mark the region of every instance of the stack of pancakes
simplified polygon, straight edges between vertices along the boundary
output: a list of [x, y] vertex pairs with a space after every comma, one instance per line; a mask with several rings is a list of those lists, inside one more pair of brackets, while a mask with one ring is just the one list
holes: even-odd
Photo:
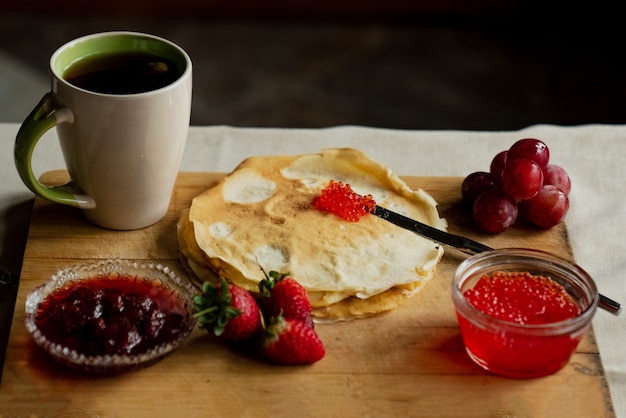
[[193, 200], [190, 208], [183, 210], [178, 223], [178, 239], [181, 253], [189, 267], [200, 280], [212, 280], [223, 277], [252, 292], [258, 292], [258, 282], [264, 278], [263, 270], [288, 273], [307, 289], [313, 308], [313, 315], [318, 320], [342, 320], [371, 315], [393, 309], [424, 286], [431, 277], [443, 254], [441, 246], [373, 215], [367, 215], [356, 222], [349, 222], [334, 214], [315, 209], [312, 203], [332, 179], [348, 184], [361, 195], [371, 194], [377, 204], [443, 230], [447, 227], [446, 221], [439, 217], [434, 199], [422, 190], [412, 190], [391, 171], [356, 149], [325, 149], [321, 153], [292, 156], [251, 157], [242, 162], [235, 170]]

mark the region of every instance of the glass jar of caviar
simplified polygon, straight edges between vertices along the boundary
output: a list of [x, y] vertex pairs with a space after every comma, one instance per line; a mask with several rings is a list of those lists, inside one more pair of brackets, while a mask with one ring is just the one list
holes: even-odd
[[516, 378], [533, 378], [553, 374], [565, 366], [588, 329], [598, 304], [599, 296], [593, 279], [580, 267], [552, 254], [530, 249], [503, 249], [486, 252], [470, 257], [460, 264], [454, 275], [452, 283], [452, 297], [466, 350], [473, 361], [485, 369], [499, 375]]

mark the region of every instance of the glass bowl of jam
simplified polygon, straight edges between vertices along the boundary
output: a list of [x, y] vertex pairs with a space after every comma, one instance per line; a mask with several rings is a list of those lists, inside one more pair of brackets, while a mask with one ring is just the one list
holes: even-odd
[[91, 373], [121, 373], [147, 366], [159, 360], [177, 348], [192, 331], [196, 323], [193, 313], [193, 297], [195, 290], [188, 280], [179, 277], [169, 267], [156, 263], [146, 263], [127, 260], [103, 260], [96, 263], [70, 266], [61, 269], [46, 282], [32, 291], [27, 297], [25, 308], [25, 323], [27, 329], [37, 344], [45, 350], [57, 361], [80, 371]]
[[529, 249], [504, 249], [485, 252], [469, 257], [458, 266], [452, 281], [452, 297], [466, 351], [475, 363], [494, 374], [514, 378], [534, 378], [550, 375], [562, 369], [569, 361], [579, 343], [589, 328], [599, 302], [599, 295], [594, 281], [582, 268], [564, 259], [545, 252]]

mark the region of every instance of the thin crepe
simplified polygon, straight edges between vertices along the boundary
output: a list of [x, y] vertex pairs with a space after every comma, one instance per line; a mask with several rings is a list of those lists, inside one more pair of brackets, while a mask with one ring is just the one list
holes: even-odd
[[375, 216], [367, 216], [356, 222], [348, 222], [333, 214], [319, 211], [312, 206], [314, 200], [331, 179], [350, 184], [358, 194], [371, 194], [378, 204], [443, 230], [448, 224], [439, 216], [434, 199], [421, 189], [412, 190], [390, 170], [356, 149], [325, 149], [321, 153], [291, 156], [251, 157], [242, 162], [234, 171], [192, 201], [191, 207], [182, 212], [178, 224], [178, 238], [181, 251], [190, 268], [203, 280], [222, 276], [251, 291], [258, 291], [258, 282], [264, 278], [262, 270], [288, 272], [307, 289], [314, 309], [314, 316], [319, 319], [340, 320], [370, 315], [393, 309], [424, 286], [431, 277], [443, 254], [443, 247], [415, 234], [397, 227]]

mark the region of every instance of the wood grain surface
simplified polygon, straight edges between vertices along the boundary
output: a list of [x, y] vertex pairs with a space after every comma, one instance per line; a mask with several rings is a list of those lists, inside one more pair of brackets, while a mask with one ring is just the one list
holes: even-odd
[[[506, 379], [491, 375], [473, 364], [464, 351], [450, 296], [449, 286], [454, 269], [466, 255], [448, 248], [434, 276], [425, 288], [396, 310], [375, 317], [334, 324], [318, 324], [316, 328], [326, 347], [326, 357], [315, 365], [291, 367], [270, 365], [220, 343], [203, 331], [197, 329], [180, 349], [150, 367], [114, 377], [98, 377], [81, 375], [58, 364], [33, 343], [24, 326], [24, 305], [27, 294], [65, 265], [107, 258], [157, 260], [184, 274], [184, 270], [178, 260], [175, 226], [181, 209], [189, 206], [190, 200], [223, 175], [215, 173], [180, 173], [168, 214], [156, 225], [141, 230], [124, 232], [103, 230], [87, 223], [76, 209], [55, 204], [36, 198], [0, 390], [0, 417], [95, 416], [99, 417], [164, 416], [226, 416], [249, 417], [301, 416], [320, 417], [418, 416], [439, 417], [614, 417], [614, 412], [597, 345], [592, 331], [587, 335], [566, 367], [552, 376], [529, 380]], [[448, 220], [450, 232], [466, 235], [493, 247], [526, 247], [543, 249], [571, 259], [571, 253], [565, 224], [544, 232], [518, 226], [498, 236], [479, 234], [460, 203], [460, 178], [403, 177], [411, 187], [424, 189], [438, 201], [440, 214]], [[41, 179], [48, 184], [60, 184], [67, 178], [65, 172], [49, 172]]]

